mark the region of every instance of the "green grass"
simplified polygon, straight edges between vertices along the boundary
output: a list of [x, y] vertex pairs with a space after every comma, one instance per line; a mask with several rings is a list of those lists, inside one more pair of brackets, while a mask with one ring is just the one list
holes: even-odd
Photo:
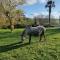
[[37, 37], [32, 37], [32, 41], [30, 45], [28, 44], [28, 40], [25, 40], [22, 44], [18, 42], [22, 41], [20, 39], [20, 33], [21, 33], [23, 29], [17, 29], [15, 30], [11, 33], [8, 29], [6, 30], [2, 29], [1, 31], [0, 29], [0, 60], [60, 60], [60, 29], [53, 29], [49, 30], [49, 28], [46, 32], [46, 41], [39, 42], [39, 38]]

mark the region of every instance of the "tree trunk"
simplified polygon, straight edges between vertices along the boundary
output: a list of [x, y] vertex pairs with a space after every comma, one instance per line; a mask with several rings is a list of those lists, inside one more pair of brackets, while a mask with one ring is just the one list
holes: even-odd
[[9, 17], [10, 25], [11, 32], [13, 32], [14, 27], [11, 17]]
[[51, 5], [49, 8], [49, 26], [50, 26], [51, 14]]

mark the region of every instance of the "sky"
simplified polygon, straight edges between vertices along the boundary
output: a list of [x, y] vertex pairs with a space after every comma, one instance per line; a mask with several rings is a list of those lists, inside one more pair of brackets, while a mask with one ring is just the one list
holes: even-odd
[[[26, 16], [27, 17], [33, 18], [34, 16], [41, 15], [48, 15], [48, 8], [45, 8], [45, 7], [47, 0], [26, 0], [26, 3], [21, 6], [19, 6], [21, 5], [17, 6], [17, 9], [23, 9], [24, 11], [24, 13]], [[55, 8], [52, 8], [52, 13], [51, 13], [55, 18], [59, 18], [60, 12], [60, 0], [53, 0], [55, 3]]]

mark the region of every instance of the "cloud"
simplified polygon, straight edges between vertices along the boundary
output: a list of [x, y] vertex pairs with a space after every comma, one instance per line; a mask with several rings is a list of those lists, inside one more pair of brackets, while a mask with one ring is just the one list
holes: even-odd
[[36, 12], [38, 13], [34, 12], [33, 15], [33, 16], [37, 16], [41, 13]]
[[56, 12], [52, 12], [52, 14], [54, 17], [55, 18], [59, 18], [60, 14], [59, 12], [55, 11]]
[[46, 3], [47, 0], [25, 0], [26, 4], [31, 5], [32, 5], [38, 2], [39, 3], [43, 3], [41, 4]]
[[46, 0], [39, 0], [40, 3], [46, 3], [48, 1]]
[[37, 0], [26, 0], [26, 4], [31, 5], [35, 4], [36, 2], [37, 4]]

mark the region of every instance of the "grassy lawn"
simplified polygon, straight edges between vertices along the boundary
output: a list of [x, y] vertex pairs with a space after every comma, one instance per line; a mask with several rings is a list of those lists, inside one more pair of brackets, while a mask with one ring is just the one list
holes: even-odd
[[28, 40], [25, 40], [22, 44], [18, 42], [22, 41], [20, 39], [20, 34], [23, 29], [17, 29], [12, 32], [12, 34], [9, 30], [5, 30], [3, 29], [1, 30], [0, 31], [0, 60], [60, 60], [60, 29], [50, 29], [49, 31], [49, 28], [46, 32], [46, 41], [39, 42], [39, 38], [37, 37], [32, 37], [32, 41], [30, 45], [28, 44]]

